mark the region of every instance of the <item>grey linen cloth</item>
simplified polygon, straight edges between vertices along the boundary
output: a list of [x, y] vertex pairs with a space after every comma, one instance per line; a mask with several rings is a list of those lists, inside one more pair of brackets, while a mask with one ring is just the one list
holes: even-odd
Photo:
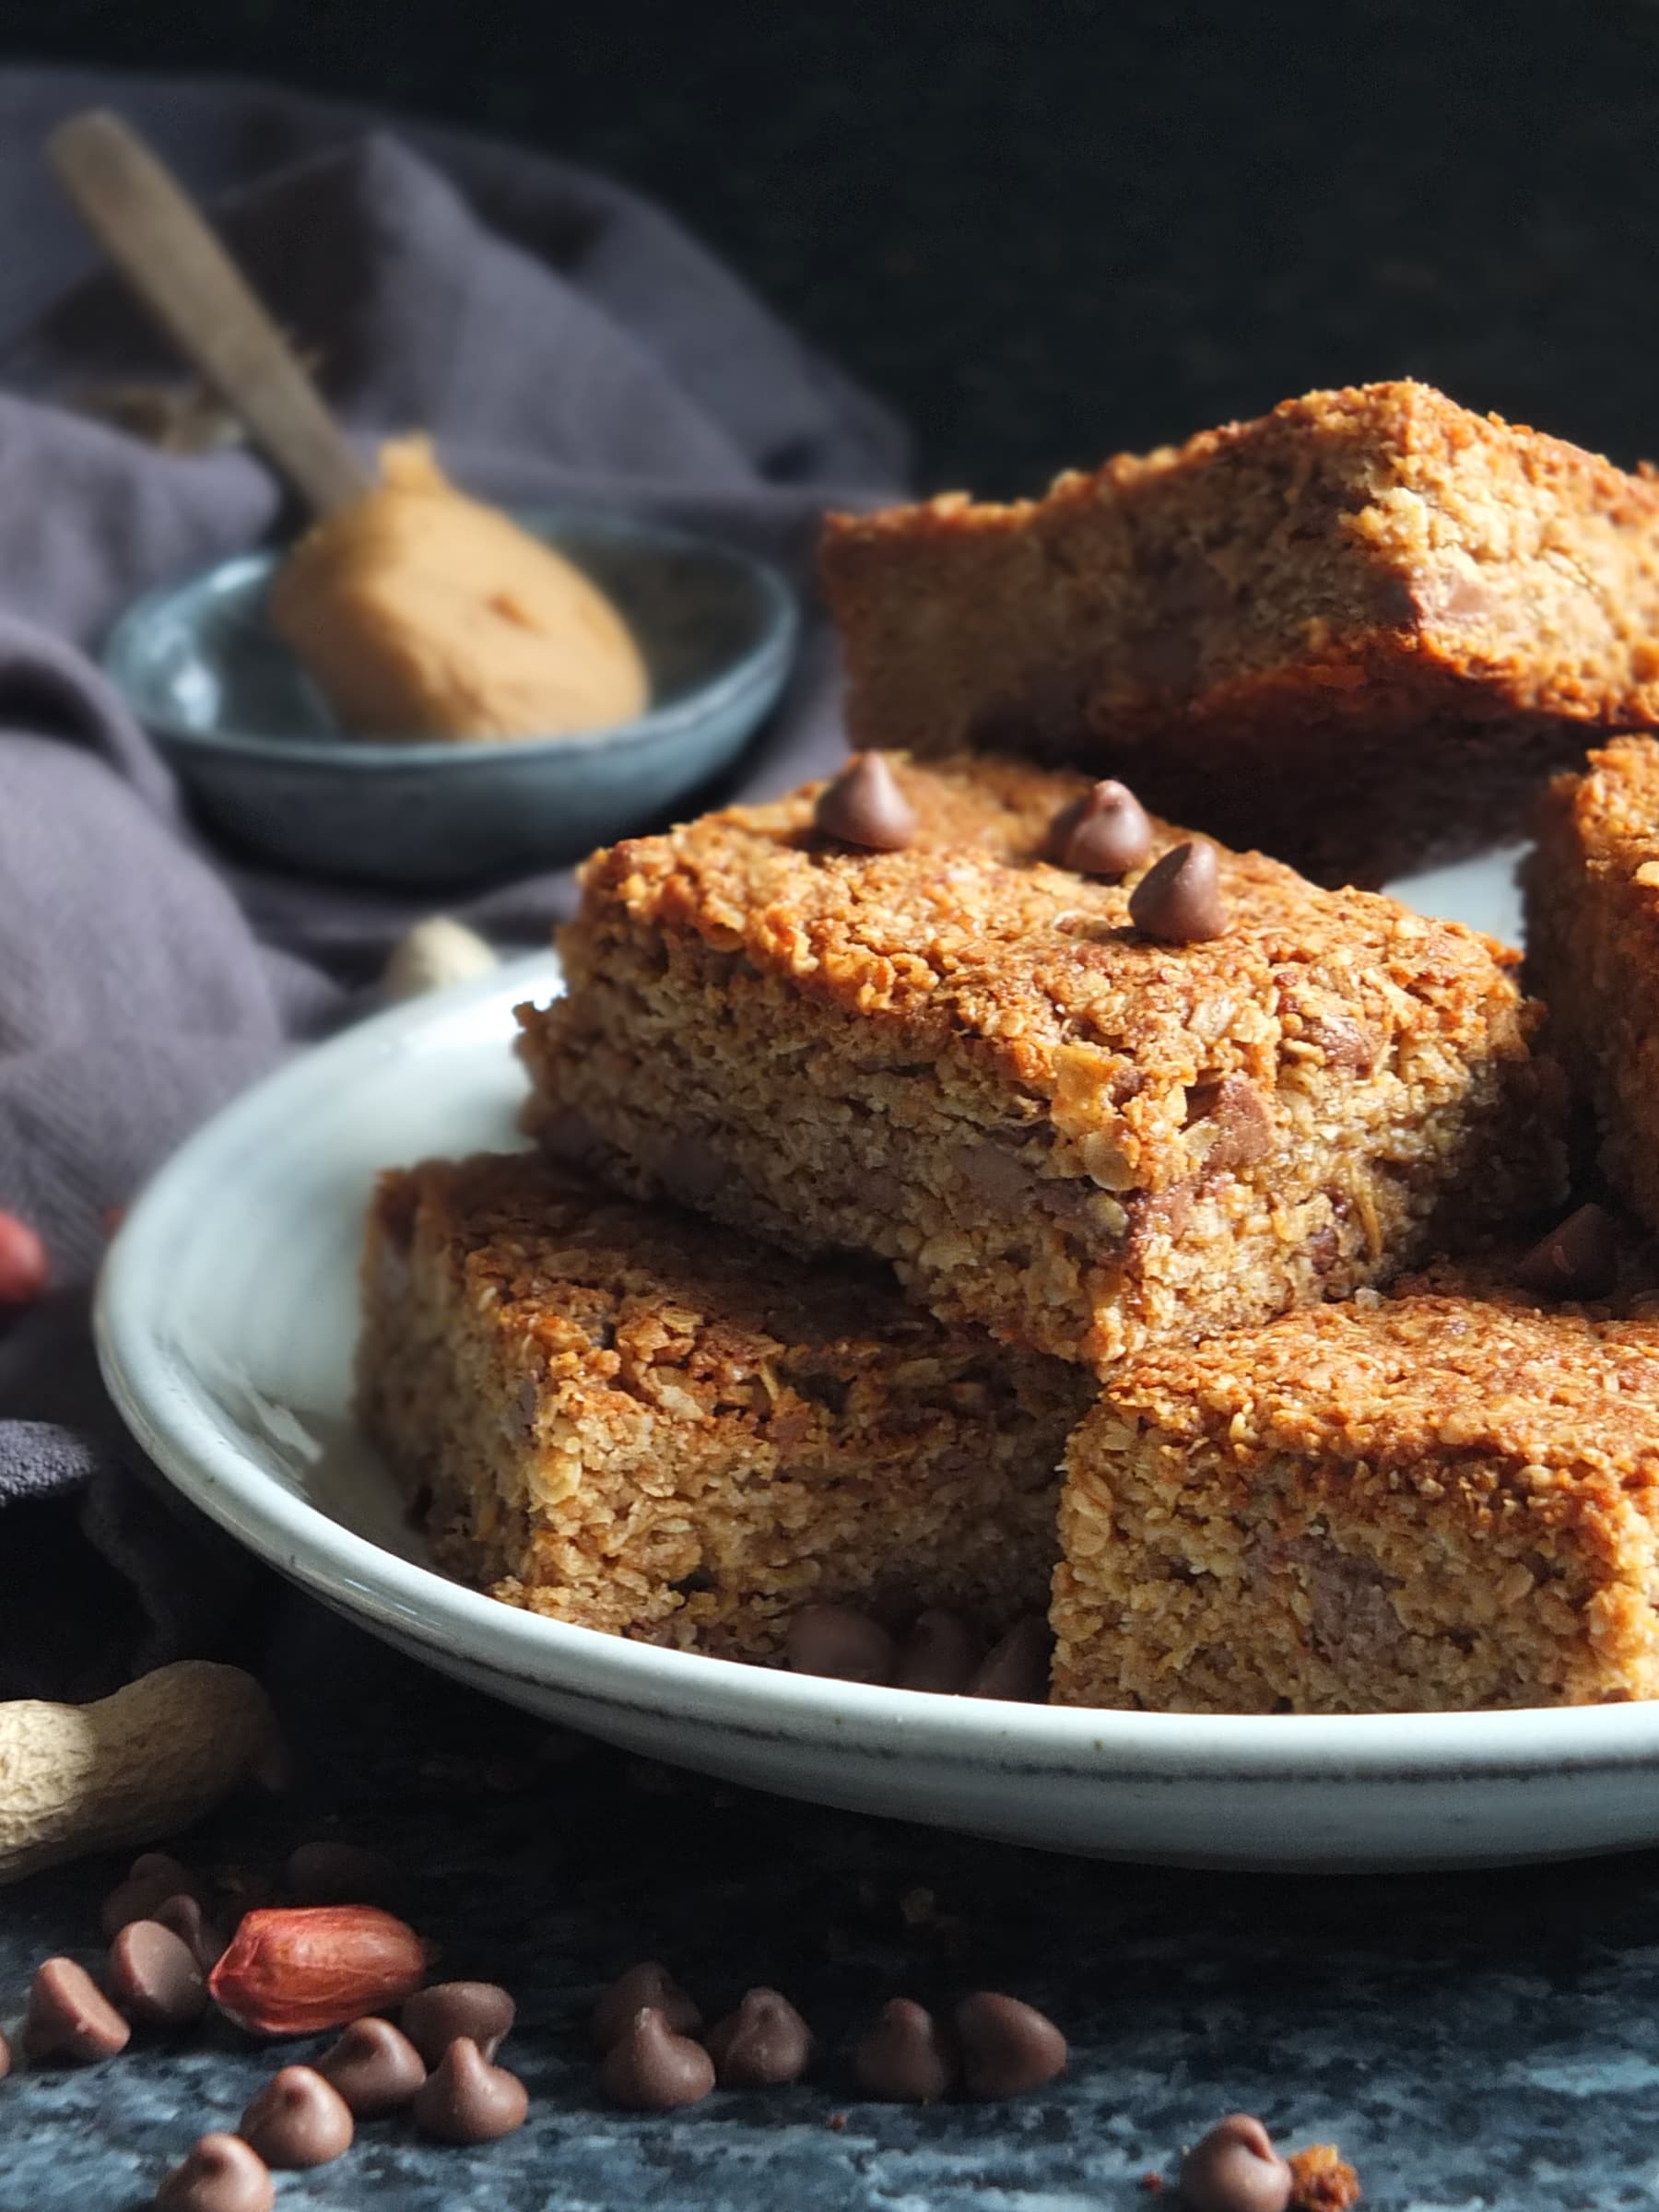
[[[293, 1047], [349, 1018], [392, 941], [421, 906], [235, 863], [190, 824], [165, 767], [88, 657], [112, 618], [137, 592], [280, 532], [294, 520], [270, 471], [244, 448], [171, 454], [89, 415], [87, 395], [116, 384], [181, 382], [181, 369], [92, 256], [41, 162], [44, 135], [67, 112], [100, 101], [128, 116], [205, 198], [276, 317], [314, 359], [330, 400], [366, 451], [384, 433], [424, 427], [465, 487], [498, 500], [582, 502], [665, 518], [769, 554], [806, 590], [818, 520], [827, 505], [868, 505], [902, 477], [904, 443], [882, 410], [804, 347], [666, 217], [612, 182], [533, 155], [256, 88], [29, 71], [0, 78], [0, 1206], [40, 1230], [53, 1263], [52, 1297], [0, 1326], [0, 1695], [90, 1696], [174, 1654], [212, 1650], [244, 1593], [241, 1561], [137, 1463], [99, 1387], [86, 1329], [87, 1290], [116, 1211], [189, 1129]], [[829, 641], [812, 621], [790, 695], [744, 766], [742, 788], [773, 792], [831, 763], [841, 747]], [[570, 875], [559, 871], [449, 903], [500, 940], [536, 941], [570, 902]]]

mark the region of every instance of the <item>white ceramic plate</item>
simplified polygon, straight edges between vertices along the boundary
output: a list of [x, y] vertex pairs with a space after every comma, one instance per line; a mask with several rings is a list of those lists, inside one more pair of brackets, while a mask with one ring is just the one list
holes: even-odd
[[[107, 1261], [97, 1320], [108, 1384], [139, 1441], [184, 1494], [278, 1570], [397, 1646], [500, 1698], [643, 1752], [807, 1798], [1086, 1853], [1221, 1865], [1424, 1865], [1548, 1856], [1659, 1841], [1659, 1704], [1485, 1715], [1230, 1718], [1122, 1714], [962, 1700], [806, 1678], [672, 1653], [532, 1618], [454, 1584], [428, 1567], [381, 1464], [351, 1433], [348, 1382], [356, 1324], [356, 1258], [366, 1192], [382, 1164], [512, 1145], [523, 1082], [510, 1051], [512, 1005], [559, 987], [550, 955], [382, 1016], [298, 1060], [218, 1115], [162, 1170], [130, 1215]], [[1512, 934], [1516, 924], [1508, 866], [1490, 862], [1401, 887], [1418, 903]]]

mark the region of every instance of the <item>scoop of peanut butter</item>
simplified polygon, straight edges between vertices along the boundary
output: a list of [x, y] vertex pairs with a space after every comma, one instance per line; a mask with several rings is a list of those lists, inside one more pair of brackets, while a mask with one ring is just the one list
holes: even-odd
[[348, 732], [371, 738], [442, 737], [480, 740], [578, 734], [627, 721], [648, 704], [649, 682], [639, 651], [614, 606], [577, 569], [493, 508], [459, 493], [443, 477], [424, 437], [387, 443], [381, 454], [381, 481], [359, 500], [318, 524], [295, 547], [278, 572], [269, 595], [272, 624], [304, 665]]

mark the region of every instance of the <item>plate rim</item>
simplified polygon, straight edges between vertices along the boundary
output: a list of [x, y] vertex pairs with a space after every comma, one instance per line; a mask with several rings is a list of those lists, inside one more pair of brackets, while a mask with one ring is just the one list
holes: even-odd
[[673, 1712], [752, 1738], [836, 1746], [863, 1756], [1124, 1785], [1210, 1782], [1263, 1788], [1321, 1780], [1360, 1785], [1519, 1781], [1622, 1771], [1659, 1762], [1659, 1701], [1476, 1712], [1343, 1715], [1164, 1714], [972, 1700], [790, 1674], [652, 1645], [522, 1612], [380, 1546], [291, 1490], [212, 1418], [210, 1394], [163, 1336], [165, 1254], [177, 1236], [212, 1236], [216, 1214], [188, 1196], [257, 1124], [303, 1128], [306, 1096], [324, 1087], [335, 1094], [356, 1065], [453, 1049], [499, 1009], [505, 1046], [512, 1005], [557, 988], [560, 971], [551, 950], [513, 959], [482, 976], [374, 1015], [291, 1059], [216, 1112], [147, 1180], [106, 1253], [94, 1295], [93, 1331], [104, 1382], [124, 1424], [166, 1480], [256, 1556], [337, 1608], [488, 1671], [594, 1703], [658, 1715]]

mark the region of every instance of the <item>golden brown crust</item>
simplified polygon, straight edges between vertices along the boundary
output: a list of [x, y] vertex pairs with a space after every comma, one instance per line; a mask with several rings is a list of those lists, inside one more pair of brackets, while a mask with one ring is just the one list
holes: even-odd
[[[839, 1246], [879, 1253], [938, 1311], [1061, 1356], [1107, 1362], [1140, 1341], [1253, 1323], [1301, 1300], [1342, 1294], [1426, 1254], [1435, 1237], [1549, 1204], [1559, 1172], [1554, 1084], [1528, 1053], [1535, 1014], [1515, 991], [1512, 957], [1483, 937], [1365, 893], [1325, 894], [1258, 853], [1218, 855], [1230, 928], [1208, 943], [1159, 945], [1129, 924], [1132, 888], [1084, 878], [1041, 859], [1053, 818], [1086, 788], [1082, 779], [982, 756], [895, 771], [919, 821], [914, 843], [900, 853], [853, 853], [814, 831], [812, 790], [769, 806], [737, 808], [597, 854], [586, 869], [582, 913], [563, 936], [568, 997], [521, 1015], [540, 1133], [578, 1146], [637, 1196], [669, 1189], [733, 1223], [806, 1252]], [[1153, 861], [1181, 834], [1155, 825]]]
[[1440, 852], [1500, 836], [1550, 768], [1566, 762], [1594, 729], [1659, 722], [1659, 485], [1558, 440], [1461, 409], [1429, 387], [1403, 382], [1315, 394], [1145, 457], [1120, 456], [1091, 475], [1065, 475], [1042, 500], [980, 507], [955, 494], [915, 507], [830, 520], [821, 551], [824, 586], [844, 641], [853, 742], [940, 755], [973, 743], [1068, 759], [1127, 778], [1151, 805], [1236, 843], [1263, 845], [1327, 881], [1376, 880]]
[[1591, 1702], [1659, 1693], [1659, 1327], [1454, 1296], [1362, 1297], [1186, 1351], [1152, 1354], [1124, 1369], [1071, 1441], [1053, 1607], [1056, 1698], [1063, 1702], [1202, 1711], [1366, 1711]]
[[1418, 1296], [1326, 1306], [1288, 1315], [1268, 1327], [1191, 1347], [1147, 1354], [1113, 1380], [1113, 1409], [1176, 1442], [1234, 1446], [1241, 1469], [1253, 1452], [1359, 1460], [1388, 1468], [1401, 1486], [1447, 1488], [1446, 1452], [1500, 1466], [1500, 1486], [1533, 1494], [1539, 1468], [1571, 1470], [1572, 1486], [1554, 1489], [1543, 1510], [1550, 1518], [1597, 1510], [1624, 1484], [1659, 1485], [1659, 1331], [1642, 1322], [1597, 1322], [1580, 1315], [1450, 1297]]
[[1659, 1234], [1659, 744], [1627, 736], [1591, 755], [1585, 773], [1557, 779], [1541, 811], [1537, 846], [1526, 867], [1529, 966], [1550, 1006], [1550, 1041], [1595, 1112], [1607, 1176], [1652, 1230]]
[[804, 1267], [666, 1209], [653, 1212], [599, 1194], [530, 1154], [425, 1165], [382, 1177], [371, 1213], [365, 1258], [359, 1417], [419, 1512], [441, 1562], [503, 1598], [559, 1619], [725, 1656], [774, 1657], [788, 1614], [807, 1600], [852, 1600], [886, 1611], [947, 1604], [996, 1630], [1041, 1605], [1054, 1554], [1053, 1503], [1063, 1440], [1088, 1395], [1083, 1377], [1054, 1363], [997, 1352], [979, 1332], [944, 1327], [906, 1303], [878, 1270], [842, 1264]]

